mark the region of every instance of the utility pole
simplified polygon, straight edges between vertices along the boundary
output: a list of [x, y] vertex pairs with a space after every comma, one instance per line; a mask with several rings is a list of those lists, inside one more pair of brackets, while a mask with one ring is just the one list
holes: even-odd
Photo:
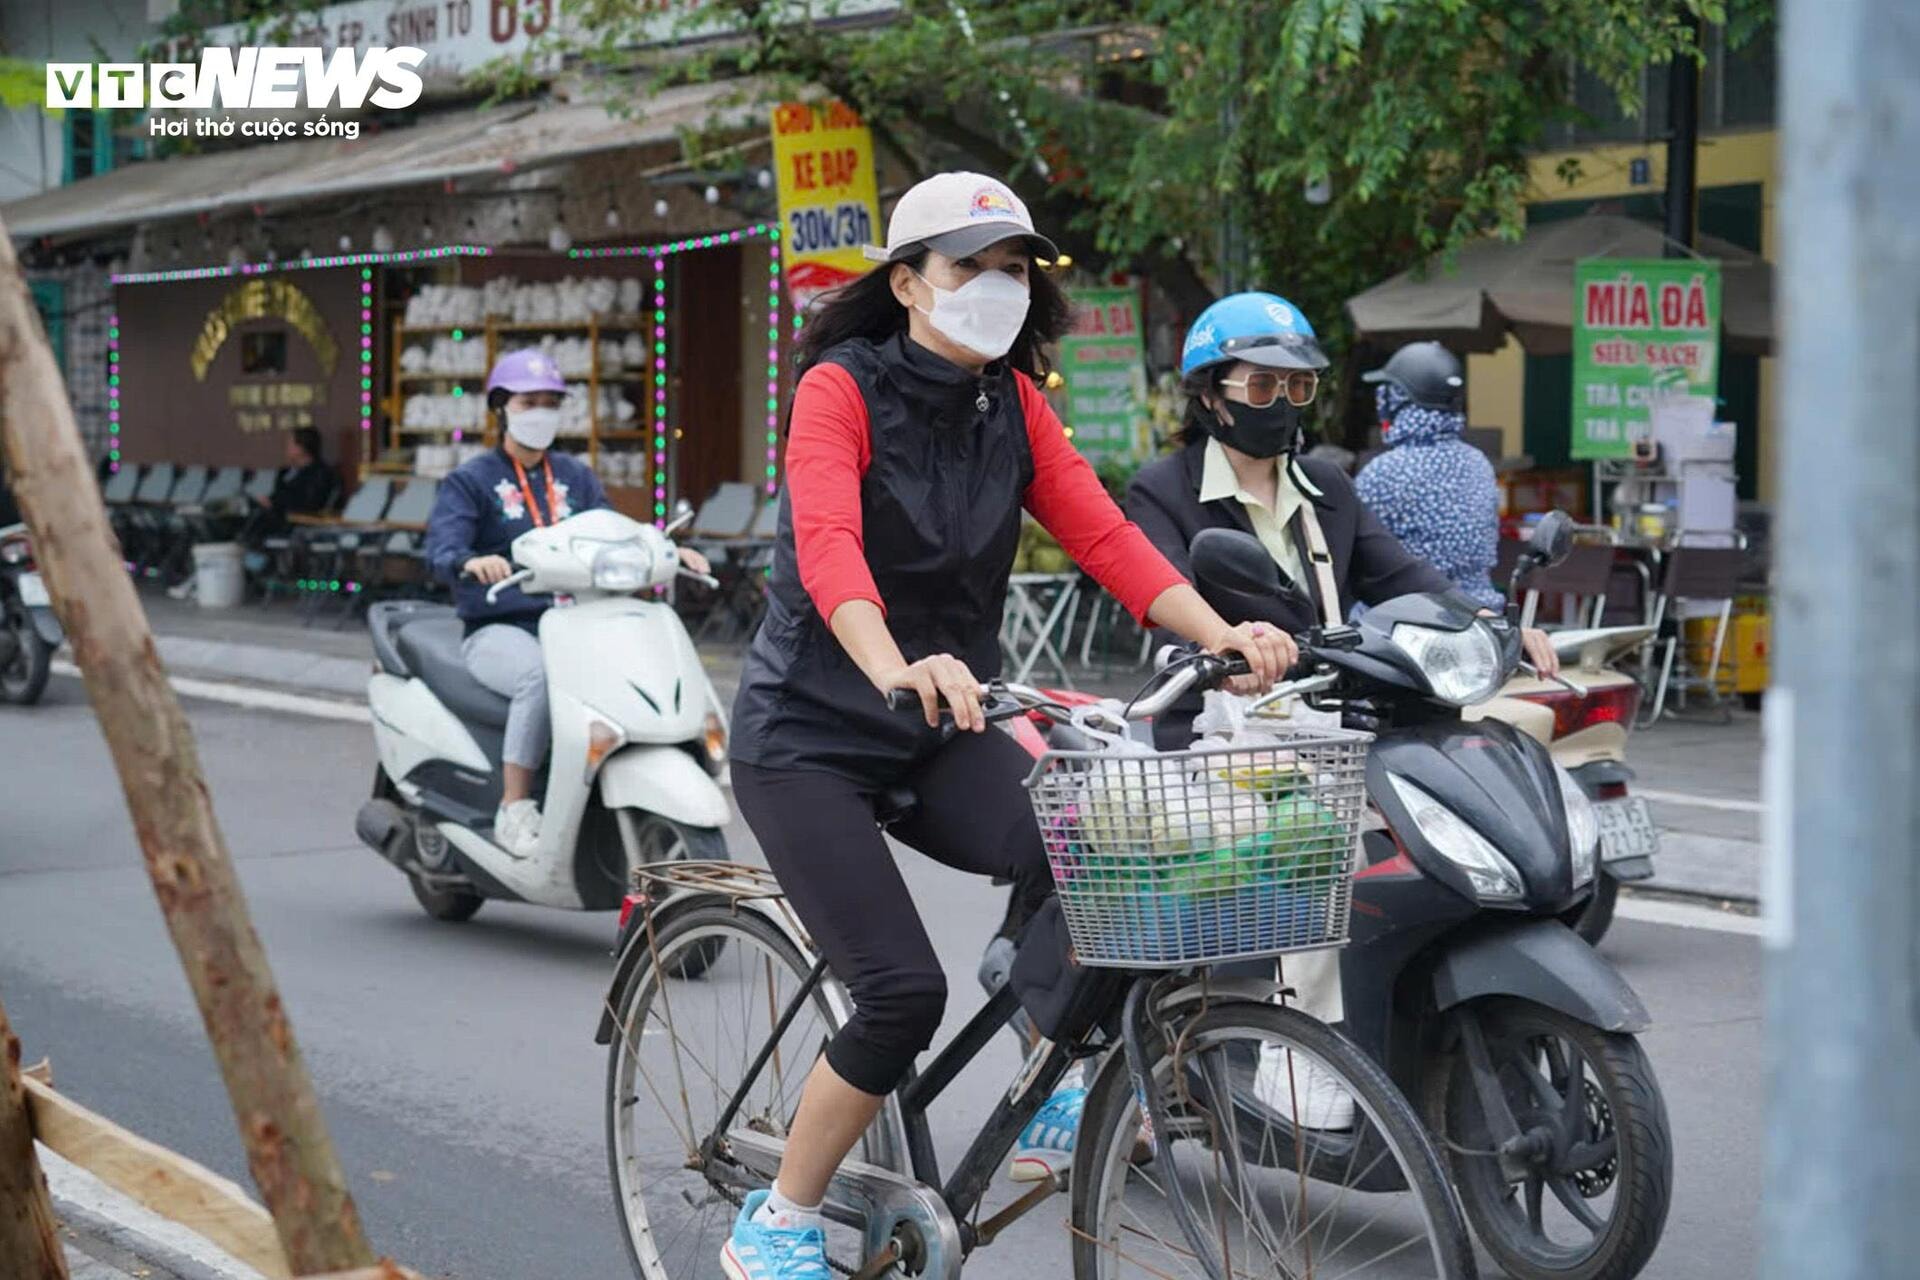
[[1769, 1121], [1763, 1237], [1765, 1280], [1877, 1280], [1912, 1273], [1920, 1251], [1920, 751], [1920, 243], [1920, 199], [1920, 16], [1910, 0], [1785, 0], [1780, 31], [1782, 107], [1781, 269], [1775, 314], [1784, 316], [1781, 506], [1776, 526], [1775, 689], [1767, 694], [1768, 871], [1764, 895], [1767, 914]]
[[[1686, 256], [1695, 241], [1695, 216], [1697, 189], [1696, 164], [1698, 140], [1699, 63], [1693, 57], [1675, 55], [1670, 64], [1665, 206], [1665, 257]], [[1703, 25], [1696, 15], [1689, 20], [1694, 48], [1704, 51]]]

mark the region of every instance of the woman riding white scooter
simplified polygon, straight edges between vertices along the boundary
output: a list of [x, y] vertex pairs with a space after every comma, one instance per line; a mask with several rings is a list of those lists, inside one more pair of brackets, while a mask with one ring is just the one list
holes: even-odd
[[[608, 504], [602, 484], [585, 462], [551, 448], [560, 424], [560, 406], [569, 392], [557, 366], [543, 351], [521, 349], [498, 359], [486, 381], [487, 408], [499, 432], [500, 448], [465, 462], [441, 483], [427, 529], [426, 556], [431, 573], [453, 585], [456, 609], [467, 630], [462, 652], [470, 672], [479, 683], [510, 700], [503, 750], [502, 797], [493, 832], [495, 842], [516, 856], [527, 857], [537, 848], [541, 813], [532, 789], [548, 751], [551, 729], [544, 664], [539, 639], [539, 618], [553, 603], [550, 596], [529, 595], [514, 585], [490, 592], [514, 572], [506, 553], [520, 534]], [[697, 573], [707, 573], [708, 563], [697, 551], [681, 548], [681, 561]]]

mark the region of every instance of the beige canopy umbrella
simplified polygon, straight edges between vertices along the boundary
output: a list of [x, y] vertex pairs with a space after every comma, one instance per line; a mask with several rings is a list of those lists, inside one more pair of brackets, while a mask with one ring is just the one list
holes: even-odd
[[[1618, 215], [1590, 214], [1536, 225], [1517, 241], [1486, 240], [1461, 249], [1450, 269], [1439, 259], [1395, 276], [1347, 300], [1346, 306], [1359, 337], [1384, 348], [1424, 339], [1438, 340], [1457, 351], [1490, 352], [1499, 348], [1510, 331], [1532, 355], [1566, 354], [1570, 349], [1574, 264], [1589, 257], [1660, 258], [1667, 242], [1658, 225]], [[1714, 237], [1700, 236], [1694, 252], [1721, 264], [1722, 318], [1726, 351], [1754, 354], [1772, 354], [1772, 265], [1756, 254]]]

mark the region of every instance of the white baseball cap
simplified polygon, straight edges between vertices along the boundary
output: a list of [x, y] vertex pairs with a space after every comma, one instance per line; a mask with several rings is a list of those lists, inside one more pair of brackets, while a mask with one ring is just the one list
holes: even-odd
[[1003, 182], [979, 173], [951, 172], [934, 175], [910, 188], [898, 201], [890, 217], [886, 247], [867, 245], [862, 251], [871, 262], [897, 262], [923, 246], [950, 258], [966, 257], [998, 242], [1017, 237], [1025, 239], [1036, 256], [1053, 261], [1060, 253], [1051, 240], [1035, 231], [1026, 205]]

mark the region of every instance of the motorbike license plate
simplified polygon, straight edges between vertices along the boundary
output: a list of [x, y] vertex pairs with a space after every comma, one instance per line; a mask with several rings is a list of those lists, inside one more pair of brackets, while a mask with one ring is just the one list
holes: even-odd
[[21, 574], [18, 580], [18, 589], [22, 605], [30, 607], [50, 606], [50, 597], [39, 573], [30, 571]]
[[1647, 801], [1637, 796], [1621, 799], [1597, 802], [1594, 806], [1600, 827], [1602, 862], [1611, 862], [1626, 858], [1649, 857], [1658, 852], [1659, 833], [1652, 819]]

